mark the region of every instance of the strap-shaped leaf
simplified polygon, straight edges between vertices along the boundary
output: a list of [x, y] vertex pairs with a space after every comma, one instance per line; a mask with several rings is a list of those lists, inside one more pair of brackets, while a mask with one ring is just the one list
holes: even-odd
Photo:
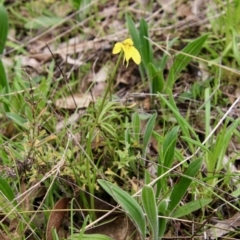
[[142, 237], [142, 239], [145, 239], [145, 235], [146, 229], [145, 219], [143, 211], [138, 203], [134, 198], [117, 186], [109, 182], [102, 180], [98, 180], [98, 182], [105, 191], [114, 198], [115, 201], [124, 209], [131, 219], [138, 229]]
[[6, 10], [4, 6], [0, 4], [0, 54], [2, 54], [4, 49], [7, 38], [8, 30], [8, 15]]
[[177, 79], [180, 72], [189, 64], [193, 57], [191, 56], [196, 56], [200, 51], [208, 36], [207, 34], [198, 38], [191, 42], [177, 55], [171, 68], [169, 73], [168, 80], [167, 80], [169, 88], [172, 89], [174, 83]]
[[183, 176], [182, 176], [178, 182], [174, 187], [170, 197], [170, 201], [168, 209], [171, 213], [173, 211], [184, 196], [188, 188], [192, 181], [191, 177], [192, 178], [196, 175], [200, 168], [202, 164], [202, 159], [197, 158], [199, 159], [197, 159], [191, 163], [189, 165]]
[[[7, 38], [8, 32], [8, 16], [7, 12], [5, 8], [1, 3], [0, 6], [0, 55], [2, 54], [3, 54], [4, 49]], [[3, 64], [0, 56], [0, 85], [1, 91], [4, 90], [4, 93], [8, 93], [9, 91], [9, 87], [7, 78]], [[7, 104], [4, 104], [5, 110], [9, 112], [9, 108]]]
[[142, 190], [142, 201], [145, 212], [147, 216], [147, 219], [151, 227], [152, 231], [152, 240], [158, 240], [158, 213], [155, 196], [154, 192], [152, 188], [152, 187], [145, 185]]
[[149, 119], [146, 126], [143, 138], [143, 158], [147, 157], [146, 156], [146, 152], [148, 144], [152, 135], [155, 124], [156, 119], [157, 115], [155, 112]]
[[150, 93], [153, 93], [162, 92], [165, 83], [163, 78], [162, 71], [158, 71], [152, 62], [149, 62], [147, 66], [148, 68], [148, 75], [150, 83]]

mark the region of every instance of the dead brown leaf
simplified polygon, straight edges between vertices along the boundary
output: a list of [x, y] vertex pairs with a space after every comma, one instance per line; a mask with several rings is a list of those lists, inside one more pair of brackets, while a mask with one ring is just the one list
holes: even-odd
[[72, 96], [69, 96], [64, 98], [58, 99], [55, 103], [56, 106], [60, 108], [69, 109], [84, 108], [88, 107], [90, 103], [94, 101], [93, 96], [90, 94], [81, 94], [77, 93]]
[[[55, 205], [53, 209], [54, 211], [52, 211], [48, 220], [47, 228], [46, 233], [46, 240], [51, 240], [53, 239], [52, 232], [53, 229], [57, 229], [55, 230], [58, 231], [63, 221], [64, 217], [66, 213], [66, 211], [62, 211], [63, 209], [67, 209], [68, 204], [70, 200], [70, 198], [61, 198]], [[60, 211], [56, 211], [57, 210], [62, 210]]]
[[225, 235], [231, 231], [235, 231], [235, 229], [240, 227], [240, 213], [238, 212], [232, 217], [226, 220], [222, 221], [220, 221], [207, 231], [207, 239], [212, 240], [217, 239], [222, 236]]
[[137, 231], [133, 223], [124, 215], [120, 215], [116, 217], [112, 217], [112, 220], [108, 219], [108, 222], [97, 227], [90, 229], [86, 231], [87, 234], [91, 233], [92, 234], [96, 233], [105, 235], [110, 237], [113, 239], [123, 240], [127, 239], [131, 239], [135, 240], [140, 239], [138, 235]]

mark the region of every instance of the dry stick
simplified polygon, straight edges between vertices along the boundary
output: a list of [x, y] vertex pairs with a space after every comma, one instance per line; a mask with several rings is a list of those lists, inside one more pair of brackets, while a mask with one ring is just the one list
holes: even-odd
[[[234, 102], [215, 127], [210, 133], [207, 137], [202, 143], [203, 146], [212, 136], [225, 119], [227, 116], [237, 104], [240, 100], [240, 97], [238, 97]], [[162, 178], [168, 174], [173, 170], [174, 170], [183, 164], [188, 161], [192, 158], [198, 153], [201, 148], [199, 147], [192, 155], [188, 157], [184, 160], [167, 171], [162, 175], [157, 178], [150, 183], [145, 186], [151, 186], [153, 185]], [[113, 212], [118, 208], [119, 208], [119, 205], [98, 219], [87, 225], [85, 229], [87, 229], [91, 227], [97, 223], [102, 220]], [[134, 197], [138, 195], [142, 192], [142, 189], [133, 195], [131, 196]], [[232, 205], [231, 203], [230, 205]]]

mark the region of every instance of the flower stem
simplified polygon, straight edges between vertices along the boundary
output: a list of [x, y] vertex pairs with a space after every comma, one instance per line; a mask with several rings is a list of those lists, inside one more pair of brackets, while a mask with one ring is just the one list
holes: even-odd
[[108, 83], [108, 85], [102, 100], [97, 116], [96, 120], [98, 121], [99, 116], [101, 113], [103, 109], [108, 93], [110, 92], [110, 99], [111, 97], [111, 88], [115, 77], [117, 72], [117, 70], [119, 66], [121, 58], [122, 58], [123, 53], [122, 51], [119, 55], [117, 62], [111, 75], [109, 78]]
[[[119, 56], [116, 64], [112, 73], [109, 78], [107, 87], [102, 100], [94, 122], [88, 134], [86, 147], [86, 151], [88, 155], [87, 159], [86, 160], [86, 171], [87, 179], [90, 195], [90, 208], [94, 210], [94, 191], [96, 180], [96, 171], [97, 167], [93, 166], [92, 171], [93, 172], [91, 175], [90, 162], [88, 159], [93, 159], [92, 150], [91, 144], [94, 137], [94, 133], [97, 127], [100, 123], [99, 122], [99, 117], [103, 109], [107, 99], [108, 94], [110, 93], [110, 99], [111, 97], [111, 88], [113, 84], [120, 62], [120, 60], [122, 57], [123, 53], [121, 52]], [[90, 211], [89, 213], [93, 220], [95, 219], [95, 215], [94, 211]]]

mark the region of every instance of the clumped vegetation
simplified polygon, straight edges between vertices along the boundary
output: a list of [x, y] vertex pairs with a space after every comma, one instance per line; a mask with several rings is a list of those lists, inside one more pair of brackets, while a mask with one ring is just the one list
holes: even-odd
[[238, 169], [240, 136], [239, 131], [239, 65], [240, 1], [197, 0], [153, 1], [104, 1], [75, 0], [15, 1], [0, 1], [0, 94], [1, 98], [0, 167], [0, 239], [70, 239], [94, 239], [98, 240], [121, 239], [239, 239], [239, 183]]

